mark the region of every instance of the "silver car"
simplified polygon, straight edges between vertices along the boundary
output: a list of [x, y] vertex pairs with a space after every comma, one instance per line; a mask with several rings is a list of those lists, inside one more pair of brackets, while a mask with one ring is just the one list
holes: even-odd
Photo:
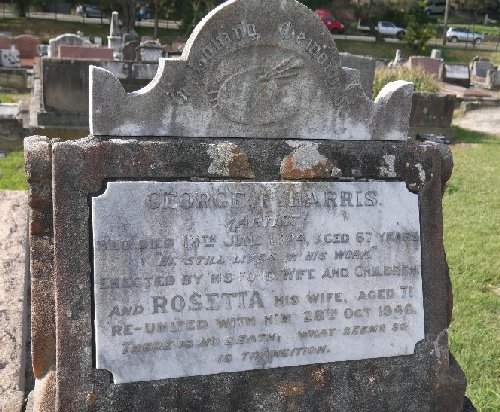
[[448, 41], [453, 42], [463, 41], [466, 42], [471, 42], [476, 45], [481, 43], [484, 39], [484, 35], [470, 30], [465, 28], [459, 27], [450, 27], [447, 32], [446, 36]]

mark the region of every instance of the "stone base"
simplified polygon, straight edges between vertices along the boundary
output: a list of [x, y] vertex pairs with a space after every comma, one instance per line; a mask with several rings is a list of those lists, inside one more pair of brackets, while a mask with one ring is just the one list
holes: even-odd
[[[41, 240], [54, 236], [54, 244], [63, 245], [52, 257], [52, 248], [38, 248], [37, 266], [32, 278], [44, 272], [51, 277], [57, 299], [57, 308], [53, 299], [34, 288], [33, 302], [37, 303], [37, 311], [55, 312], [58, 330], [52, 349], [56, 357], [55, 381], [40, 393], [39, 405], [55, 401], [55, 410], [67, 412], [85, 410], [113, 412], [143, 410], [222, 411], [228, 410], [303, 411], [441, 411], [462, 412], [466, 382], [463, 372], [449, 352], [446, 331], [451, 318], [452, 296], [442, 241], [441, 199], [444, 185], [451, 174], [451, 154], [446, 146], [430, 143], [369, 141], [365, 142], [290, 142], [262, 139], [198, 139], [193, 138], [124, 140], [119, 141], [91, 138], [78, 141], [57, 142], [38, 137], [27, 139], [26, 152], [29, 181], [33, 191], [42, 182], [53, 188], [55, 226], [52, 232], [51, 197], [44, 197], [45, 203], [32, 203], [32, 226], [42, 235]], [[111, 372], [95, 368], [92, 299], [91, 242], [88, 222], [90, 197], [102, 192], [106, 180], [216, 180], [268, 182], [294, 180], [354, 181], [355, 180], [400, 181], [419, 196], [422, 258], [422, 283], [424, 298], [424, 339], [417, 344], [413, 355], [318, 364], [121, 384], [113, 384]], [[33, 326], [34, 360], [43, 361], [41, 340], [55, 331], [44, 322]], [[47, 163], [44, 171], [36, 166]], [[391, 158], [390, 177], [387, 160]]]

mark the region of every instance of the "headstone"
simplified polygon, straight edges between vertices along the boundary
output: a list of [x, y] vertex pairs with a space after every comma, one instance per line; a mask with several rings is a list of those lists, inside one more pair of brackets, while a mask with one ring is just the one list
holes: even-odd
[[424, 56], [411, 56], [409, 59], [407, 64], [410, 69], [414, 69], [419, 68], [427, 73], [432, 75], [437, 78], [439, 75], [441, 60]]
[[133, 32], [128, 32], [124, 34], [122, 40], [123, 44], [134, 41], [137, 41], [138, 37], [137, 33]]
[[49, 40], [49, 44], [48, 57], [52, 57], [55, 58], [59, 57], [58, 55], [59, 45], [86, 46], [92, 46], [92, 44], [88, 41], [79, 36], [70, 33], [66, 33]]
[[98, 67], [90, 70], [90, 127], [94, 133], [85, 140], [62, 142], [34, 136], [25, 142], [31, 209], [32, 276], [54, 286], [53, 293], [33, 287], [34, 310], [52, 315], [54, 322], [34, 324], [33, 361], [36, 366], [34, 404], [43, 402], [48, 410], [128, 411], [133, 410], [412, 410], [461, 410], [465, 388], [465, 376], [449, 353], [446, 331], [451, 318], [451, 293], [442, 240], [441, 195], [451, 172], [451, 154], [446, 148], [430, 143], [419, 145], [406, 139], [413, 85], [401, 81], [386, 86], [374, 103], [364, 95], [358, 71], [341, 67], [338, 51], [331, 35], [313, 12], [294, 0], [237, 0], [222, 4], [196, 27], [180, 59], [164, 59], [152, 84], [128, 96], [113, 75]]
[[485, 80], [485, 87], [491, 90], [496, 90], [500, 89], [500, 71], [497, 69], [489, 69], [487, 72]]
[[486, 77], [486, 75], [489, 69], [494, 68], [494, 65], [488, 60], [476, 60], [478, 61], [473, 61], [471, 65], [472, 66], [471, 73], [472, 76], [482, 77]]
[[412, 108], [410, 118], [409, 136], [414, 137], [423, 134], [433, 134], [447, 137], [452, 142], [455, 136], [454, 129], [451, 125], [456, 102], [455, 95], [449, 94], [426, 93], [418, 92], [414, 92], [412, 100]]
[[139, 46], [139, 42], [137, 41], [130, 41], [132, 42], [125, 43], [123, 47], [122, 54], [122, 59], [125, 61], [135, 61], [136, 59], [137, 49]]
[[48, 54], [49, 46], [46, 44], [40, 44], [39, 47], [38, 51], [40, 56], [47, 56]]
[[108, 48], [88, 46], [82, 46], [60, 45], [58, 53], [59, 58], [82, 59], [101, 60], [113, 60], [113, 50]]
[[148, 63], [82, 59], [61, 59], [43, 58], [40, 65], [40, 83], [41, 89], [36, 89], [34, 94], [41, 102], [36, 106], [39, 110], [34, 110], [33, 116], [38, 127], [57, 129], [57, 134], [61, 134], [60, 128], [64, 128], [73, 130], [80, 129], [87, 130], [79, 137], [88, 133], [89, 70], [90, 65], [102, 67], [112, 72], [116, 75], [127, 92], [136, 91], [147, 85], [155, 75], [159, 64]]
[[436, 59], [442, 59], [442, 53], [441, 49], [432, 49], [431, 54], [431, 58]]
[[398, 67], [402, 65], [403, 63], [403, 57], [402, 57], [400, 49], [397, 49], [396, 51], [395, 58], [389, 63], [389, 67]]
[[102, 46], [102, 37], [98, 36], [95, 36], [94, 39], [94, 45], [98, 46]]
[[21, 59], [33, 59], [38, 56], [38, 47], [40, 43], [39, 38], [34, 36], [28, 35], [21, 35], [14, 38], [14, 42], [16, 47], [19, 51]]
[[170, 56], [175, 55], [181, 55], [184, 47], [185, 47], [185, 42], [176, 42], [178, 41], [174, 42], [170, 45], [166, 45], [165, 48], [166, 51]]
[[21, 67], [19, 51], [16, 48], [14, 44], [8, 49], [0, 49], [0, 65], [3, 67], [12, 68], [16, 68]]
[[163, 56], [164, 50], [160, 43], [156, 41], [147, 41], [140, 44], [138, 48], [139, 55], [140, 61], [147, 62], [158, 62], [160, 58], [165, 57]]
[[456, 64], [442, 63], [440, 69], [439, 76], [440, 80], [444, 82], [461, 86], [466, 88], [470, 87], [470, 71], [468, 65], [464, 64]]
[[108, 38], [108, 47], [114, 51], [115, 60], [120, 60], [121, 58], [122, 39], [121, 35], [121, 31], [119, 27], [119, 14], [115, 10], [112, 14], [110, 25], [110, 35], [106, 38]]
[[373, 84], [375, 75], [375, 59], [371, 58], [372, 57], [354, 55], [349, 53], [340, 53], [341, 66], [358, 70], [360, 74], [360, 78], [363, 89], [365, 93], [368, 97], [371, 97]]
[[0, 49], [10, 49], [12, 44], [12, 39], [11, 37], [0, 33]]

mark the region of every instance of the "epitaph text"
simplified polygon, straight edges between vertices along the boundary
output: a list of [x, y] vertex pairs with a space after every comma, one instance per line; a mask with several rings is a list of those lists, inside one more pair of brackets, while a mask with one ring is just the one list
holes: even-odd
[[92, 231], [93, 235], [96, 367], [111, 371], [115, 383], [121, 383], [259, 369], [412, 354], [416, 343], [424, 337], [424, 318], [422, 297], [420, 227], [417, 195], [409, 192], [404, 182], [109, 182], [103, 195], [92, 198]]

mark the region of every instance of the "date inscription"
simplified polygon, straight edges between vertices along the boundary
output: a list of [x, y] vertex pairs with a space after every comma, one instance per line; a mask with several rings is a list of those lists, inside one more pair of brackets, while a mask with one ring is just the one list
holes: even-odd
[[422, 294], [420, 230], [417, 195], [410, 193], [402, 182], [109, 182], [104, 194], [91, 198], [95, 321], [96, 367], [111, 371], [115, 383], [121, 383], [279, 367], [412, 354], [416, 343], [424, 337], [424, 318]]

